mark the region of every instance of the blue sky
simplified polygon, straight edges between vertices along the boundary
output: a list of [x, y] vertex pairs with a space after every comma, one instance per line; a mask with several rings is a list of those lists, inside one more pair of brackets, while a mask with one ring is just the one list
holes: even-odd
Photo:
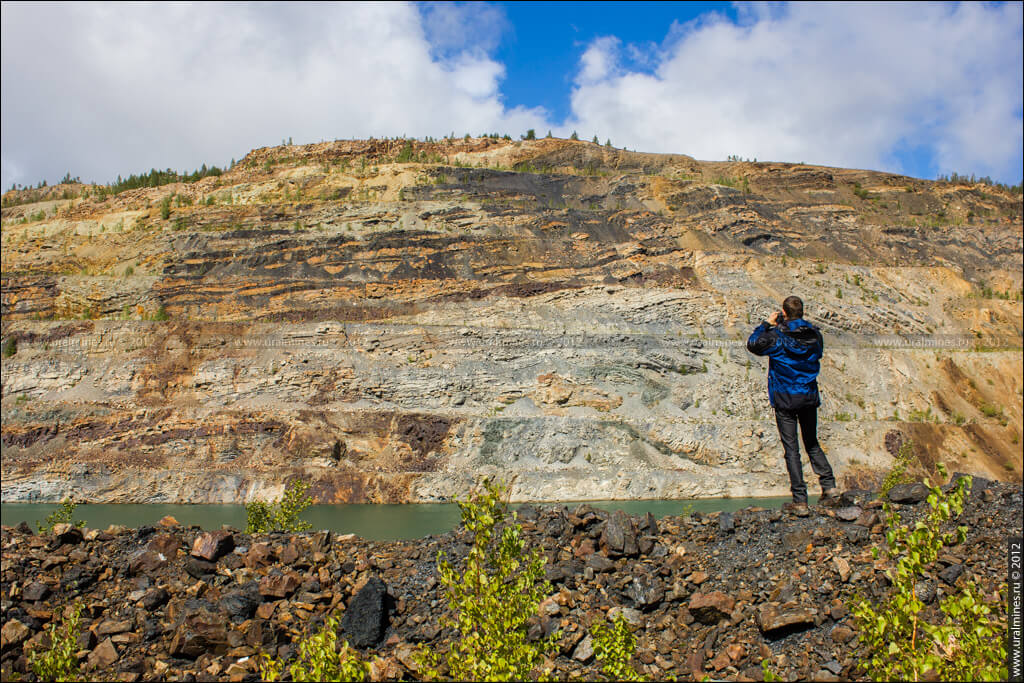
[[[606, 36], [616, 36], [625, 43], [644, 46], [660, 45], [668, 36], [673, 23], [682, 25], [714, 12], [736, 20], [735, 6], [727, 3], [687, 2], [644, 2], [552, 3], [530, 1], [496, 3], [505, 13], [509, 24], [494, 57], [506, 66], [506, 77], [501, 90], [508, 103], [545, 107], [556, 120], [566, 120], [570, 114], [570, 91], [583, 53], [593, 40]], [[633, 62], [635, 68], [649, 71], [650, 65]]]
[[1021, 3], [523, 3], [153, 4], [3, 2], [1, 12], [2, 186], [58, 180], [66, 172], [100, 182], [154, 167], [194, 168], [204, 163], [223, 164], [261, 146], [345, 138], [524, 132], [529, 128], [566, 137], [572, 132], [640, 151], [681, 153], [708, 160], [742, 157], [890, 171], [926, 178], [957, 171], [1017, 184], [1022, 178], [1024, 53]]

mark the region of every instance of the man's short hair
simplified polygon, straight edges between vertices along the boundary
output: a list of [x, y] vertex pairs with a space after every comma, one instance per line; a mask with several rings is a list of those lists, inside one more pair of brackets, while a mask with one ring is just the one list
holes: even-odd
[[803, 318], [803, 302], [798, 296], [789, 296], [784, 301], [782, 306], [787, 318], [793, 320]]

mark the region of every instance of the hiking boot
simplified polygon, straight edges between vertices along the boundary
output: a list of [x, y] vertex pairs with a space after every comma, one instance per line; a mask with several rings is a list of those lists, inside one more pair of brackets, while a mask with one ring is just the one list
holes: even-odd
[[807, 517], [811, 513], [807, 503], [788, 502], [782, 505], [782, 512], [788, 512], [798, 517]]
[[819, 499], [819, 504], [828, 507], [835, 507], [839, 505], [841, 496], [840, 490], [838, 488], [832, 487], [834, 488], [824, 489]]

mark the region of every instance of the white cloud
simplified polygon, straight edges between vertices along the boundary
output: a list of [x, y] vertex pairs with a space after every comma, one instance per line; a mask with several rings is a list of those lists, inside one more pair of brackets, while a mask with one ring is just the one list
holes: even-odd
[[649, 151], [677, 151], [708, 159], [724, 159], [727, 155], [901, 171], [900, 147], [924, 149], [934, 158], [937, 172], [976, 172], [1015, 182], [1021, 177], [1022, 15], [1020, 3], [995, 4], [967, 3], [957, 5], [798, 3], [785, 6], [742, 5], [739, 25], [714, 15], [672, 29], [649, 71], [622, 70], [618, 42], [605, 38], [594, 41], [585, 52], [572, 98], [572, 127], [611, 136], [616, 143]]
[[66, 172], [101, 181], [152, 167], [185, 169], [240, 157], [251, 149], [292, 137], [296, 143], [323, 139], [537, 130], [610, 137], [615, 144], [650, 151], [675, 151], [709, 159], [741, 156], [901, 171], [900, 149], [927, 150], [940, 172], [976, 172], [1014, 183], [1021, 177], [1022, 10], [1021, 3], [940, 5], [800, 3], [789, 5], [740, 5], [738, 25], [713, 12], [685, 25], [672, 25], [662, 45], [628, 45], [611, 35], [590, 42], [581, 56], [569, 120], [554, 123], [543, 109], [509, 108], [500, 91], [506, 68], [490, 56], [508, 23], [500, 9], [483, 3], [414, 5], [394, 3], [285, 4], [39, 4], [2, 3], [0, 98], [2, 102], [2, 185], [57, 179]]
[[581, 67], [578, 82], [584, 84], [592, 84], [613, 77], [618, 70], [617, 65], [621, 42], [616, 37], [602, 37], [593, 41], [581, 57]]
[[66, 172], [101, 181], [154, 167], [193, 168], [205, 162], [222, 164], [255, 148], [291, 137], [297, 142], [407, 134], [441, 136], [449, 132], [516, 131], [547, 126], [543, 110], [507, 109], [500, 100], [499, 86], [505, 67], [486, 56], [501, 16], [486, 6], [447, 6], [421, 11], [414, 5], [394, 3], [351, 3], [300, 5], [70, 3], [61, 5], [3, 3], [2, 10], [2, 186], [48, 178], [52, 183]]

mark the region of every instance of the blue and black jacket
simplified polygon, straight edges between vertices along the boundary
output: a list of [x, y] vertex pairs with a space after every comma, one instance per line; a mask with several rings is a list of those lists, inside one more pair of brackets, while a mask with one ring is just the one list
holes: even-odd
[[771, 405], [775, 408], [787, 410], [798, 410], [802, 408], [821, 405], [817, 382], [823, 350], [823, 340], [819, 329], [802, 319], [783, 322], [774, 327], [764, 322], [753, 331], [747, 342], [747, 350], [756, 355], [769, 357], [768, 388]]

